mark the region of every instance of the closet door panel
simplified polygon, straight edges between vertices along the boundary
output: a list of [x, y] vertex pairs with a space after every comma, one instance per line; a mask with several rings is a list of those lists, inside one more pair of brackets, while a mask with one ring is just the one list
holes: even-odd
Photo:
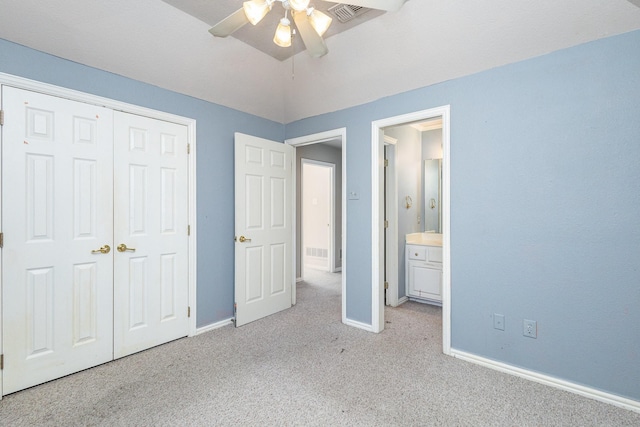
[[115, 144], [114, 186], [115, 190], [115, 242], [120, 248], [114, 256], [114, 351], [117, 358], [188, 335], [188, 234], [187, 130], [186, 126], [116, 111], [114, 120]]
[[2, 192], [4, 247], [2, 251], [2, 279], [3, 349], [5, 365], [3, 372], [3, 395], [111, 360], [113, 356], [112, 253], [106, 246], [113, 247], [113, 119], [112, 110], [10, 87], [2, 86], [2, 97], [5, 119], [2, 144], [3, 171]]

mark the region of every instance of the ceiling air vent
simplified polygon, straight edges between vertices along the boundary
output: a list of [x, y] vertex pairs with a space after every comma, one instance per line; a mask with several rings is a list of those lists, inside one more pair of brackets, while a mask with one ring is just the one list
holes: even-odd
[[365, 7], [346, 4], [337, 4], [329, 8], [328, 12], [337, 18], [340, 22], [345, 23], [373, 9], [366, 8]]

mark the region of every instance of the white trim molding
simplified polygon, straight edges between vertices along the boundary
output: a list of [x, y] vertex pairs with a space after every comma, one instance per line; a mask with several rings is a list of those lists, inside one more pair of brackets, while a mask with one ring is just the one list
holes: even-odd
[[443, 106], [379, 120], [372, 122], [371, 134], [372, 138], [371, 150], [372, 204], [372, 311], [372, 331], [379, 332], [384, 329], [384, 288], [381, 267], [382, 263], [383, 241], [381, 237], [383, 232], [382, 210], [383, 200], [382, 194], [383, 186], [383, 165], [384, 127], [395, 126], [438, 117], [442, 117], [443, 171], [442, 229], [443, 239], [443, 303], [442, 307], [443, 333], [443, 353], [450, 354], [451, 348], [451, 290], [450, 191], [450, 170], [451, 166], [450, 147], [450, 105]]
[[376, 332], [372, 327], [372, 325], [364, 323], [350, 319], [343, 319], [343, 323], [348, 326], [354, 327], [360, 329], [370, 332]]
[[196, 329], [196, 331], [194, 335], [198, 335], [218, 329], [228, 325], [233, 325], [234, 323], [234, 317], [227, 319], [210, 324]]
[[[347, 263], [346, 239], [347, 233], [347, 205], [346, 200], [347, 190], [347, 141], [346, 128], [335, 129], [285, 140], [285, 143], [295, 147], [331, 141], [337, 139], [341, 139], [342, 149], [341, 161], [342, 163], [342, 186], [342, 209], [341, 213], [342, 217], [341, 223], [342, 229], [341, 249], [342, 253], [342, 258], [341, 262], [342, 268], [342, 322], [346, 324], [350, 324], [347, 318], [347, 314], [346, 310], [347, 304], [346, 293]], [[295, 278], [296, 253], [295, 242], [295, 235], [294, 237], [293, 264]], [[295, 218], [296, 202], [294, 199], [293, 203], [293, 218]], [[297, 177], [294, 166], [294, 187]], [[294, 189], [294, 197], [295, 199], [295, 187]], [[360, 327], [355, 325], [352, 326]]]
[[454, 357], [472, 363], [515, 376], [573, 393], [592, 399], [636, 412], [640, 413], [640, 402], [596, 389], [578, 384], [540, 373], [517, 367], [501, 362], [479, 356], [455, 349], [451, 349], [450, 354]]
[[[384, 196], [381, 202], [385, 204], [386, 218], [381, 218], [388, 221], [388, 227], [382, 232], [386, 234], [386, 253], [391, 254], [398, 254], [398, 186], [397, 184], [398, 180], [396, 164], [396, 160], [397, 156], [396, 147], [398, 140], [385, 134], [384, 137], [384, 153], [386, 166], [384, 172], [386, 177], [385, 182]], [[399, 305], [398, 295], [399, 293], [399, 275], [398, 256], [388, 256], [386, 259], [386, 274], [384, 274], [388, 287], [385, 298], [388, 305], [394, 307]]]

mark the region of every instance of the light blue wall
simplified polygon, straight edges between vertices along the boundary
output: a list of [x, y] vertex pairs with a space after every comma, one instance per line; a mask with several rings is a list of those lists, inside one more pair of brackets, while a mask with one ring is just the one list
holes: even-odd
[[[640, 396], [640, 334], [636, 331], [640, 321], [640, 190], [640, 53], [640, 32], [636, 31], [355, 107], [291, 123], [283, 125], [81, 65], [0, 40], [0, 71], [197, 119], [198, 157], [198, 326], [231, 317], [233, 304], [233, 132], [238, 131], [276, 140], [347, 127], [347, 188], [360, 196], [347, 204], [347, 317], [353, 320], [371, 324], [371, 176], [370, 165], [371, 121], [443, 105], [451, 104], [451, 165], [452, 347], [639, 400]], [[538, 320], [538, 339], [522, 337], [522, 318]], [[492, 329], [492, 313], [505, 314], [505, 332]]]
[[65, 60], [0, 39], [0, 72], [28, 78], [174, 114], [197, 119], [197, 209], [198, 241], [197, 326], [204, 326], [233, 316], [234, 211], [233, 186], [233, 140], [235, 131], [275, 140], [283, 140], [284, 125], [221, 106], [169, 91], [147, 84]]
[[[452, 347], [627, 397], [640, 400], [640, 190], [640, 30], [549, 54], [544, 56], [379, 100], [368, 104], [291, 123], [286, 128], [287, 139], [340, 127], [347, 127], [347, 191], [358, 191], [360, 200], [349, 200], [347, 208], [347, 318], [371, 323], [371, 174], [370, 169], [371, 121], [444, 105], [451, 104], [451, 249], [452, 271]], [[522, 337], [522, 322], [524, 318], [538, 321], [538, 339]], [[505, 332], [493, 329], [492, 313], [505, 314]]]

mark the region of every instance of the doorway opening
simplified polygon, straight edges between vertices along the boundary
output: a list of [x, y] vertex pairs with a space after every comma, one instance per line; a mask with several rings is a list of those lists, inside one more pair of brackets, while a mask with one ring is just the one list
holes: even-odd
[[[295, 202], [293, 206], [293, 217], [296, 222], [294, 244], [294, 264], [296, 281], [302, 281], [305, 277], [305, 262], [313, 259], [314, 264], [307, 267], [315, 268], [319, 265], [319, 261], [325, 259], [326, 271], [336, 273], [341, 272], [341, 302], [342, 322], [347, 324], [346, 315], [346, 241], [346, 128], [341, 128], [286, 140], [285, 143], [293, 146], [296, 150], [295, 187]], [[309, 233], [305, 236], [303, 228], [304, 200], [303, 187], [304, 183], [303, 158], [306, 165], [323, 166], [333, 165], [333, 179], [331, 203], [333, 221], [324, 223], [325, 233], [321, 233], [330, 240], [325, 258], [321, 247], [312, 245], [314, 240], [309, 239]], [[320, 203], [320, 197], [311, 196], [306, 210], [318, 210]], [[304, 256], [309, 249], [310, 257]], [[292, 297], [295, 305], [295, 291]], [[325, 224], [333, 224], [328, 227]], [[329, 228], [329, 234], [325, 229]], [[310, 273], [314, 271], [308, 268]]]
[[[301, 225], [301, 277], [305, 277], [305, 270], [310, 269], [316, 269], [331, 272], [336, 272], [336, 265], [341, 260], [337, 260], [334, 254], [335, 240], [335, 225], [334, 200], [336, 191], [334, 187], [336, 164], [302, 157], [301, 162], [301, 175], [300, 179], [301, 185], [300, 215]], [[342, 154], [336, 149], [329, 147], [328, 155]]]
[[[440, 200], [441, 216], [439, 228], [442, 239], [442, 284], [443, 352], [450, 355], [450, 288], [451, 278], [450, 245], [450, 106], [445, 106], [376, 121], [372, 123], [372, 262], [372, 328], [374, 332], [381, 332], [384, 328], [385, 285], [388, 284], [388, 305], [397, 305], [405, 300], [399, 296], [398, 281], [388, 279], [404, 276], [404, 244], [399, 244], [406, 234], [421, 231], [435, 231], [419, 229], [426, 217], [423, 209], [432, 209], [423, 206], [426, 199], [422, 191], [414, 189], [413, 193], [405, 189], [402, 194], [398, 194], [399, 170], [407, 172], [405, 168], [391, 168], [391, 173], [385, 170], [385, 146], [389, 146], [390, 136], [385, 133], [385, 129], [424, 122], [441, 121], [441, 181]], [[417, 189], [424, 178], [424, 171], [420, 162], [414, 174]], [[393, 206], [397, 207], [396, 218], [393, 222], [389, 221], [389, 207], [393, 212]], [[428, 202], [436, 198], [430, 194]], [[403, 198], [403, 204], [399, 203], [399, 198]], [[395, 272], [392, 260], [395, 260]], [[399, 155], [396, 149], [396, 160]], [[407, 216], [404, 220], [399, 216]], [[388, 182], [391, 177], [392, 185]]]

